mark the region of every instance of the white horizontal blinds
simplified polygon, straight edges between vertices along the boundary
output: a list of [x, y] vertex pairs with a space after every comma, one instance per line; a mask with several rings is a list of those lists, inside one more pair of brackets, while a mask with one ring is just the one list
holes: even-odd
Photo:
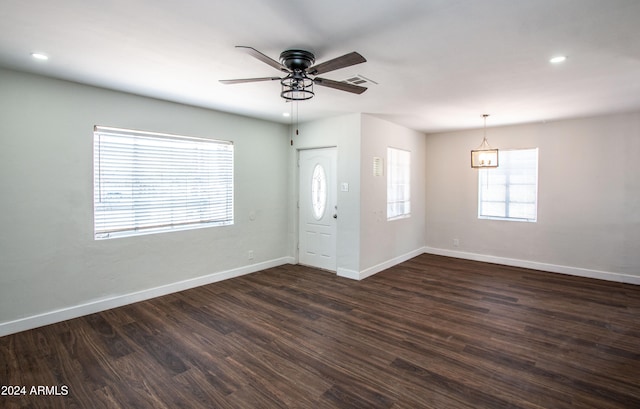
[[233, 224], [233, 165], [234, 153], [233, 144], [229, 142], [158, 134], [102, 127], [96, 127], [94, 134], [94, 220], [96, 239], [216, 225]]
[[410, 168], [411, 164], [409, 151], [389, 147], [387, 150], [387, 219], [406, 217], [410, 216]]
[[538, 148], [534, 149], [508, 150], [499, 150], [499, 168], [481, 169], [479, 173], [479, 218], [494, 218], [525, 221], [537, 221], [537, 187], [538, 165]]

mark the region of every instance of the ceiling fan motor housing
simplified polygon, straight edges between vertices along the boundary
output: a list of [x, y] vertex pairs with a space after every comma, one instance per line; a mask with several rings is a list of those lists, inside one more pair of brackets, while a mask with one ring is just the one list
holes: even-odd
[[307, 51], [301, 50], [285, 50], [280, 55], [280, 59], [281, 63], [294, 72], [299, 70], [304, 71], [312, 65], [315, 61], [315, 57], [313, 53]]

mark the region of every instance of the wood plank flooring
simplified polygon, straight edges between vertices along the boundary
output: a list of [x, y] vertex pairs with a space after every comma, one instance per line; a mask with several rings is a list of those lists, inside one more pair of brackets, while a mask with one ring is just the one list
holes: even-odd
[[[0, 385], [25, 386], [25, 396], [0, 396], [0, 408], [485, 408], [640, 408], [640, 287], [429, 255], [422, 255], [360, 282], [339, 278], [333, 274], [305, 267], [288, 265], [25, 332], [0, 338]], [[30, 394], [32, 386], [50, 387], [40, 395]]]

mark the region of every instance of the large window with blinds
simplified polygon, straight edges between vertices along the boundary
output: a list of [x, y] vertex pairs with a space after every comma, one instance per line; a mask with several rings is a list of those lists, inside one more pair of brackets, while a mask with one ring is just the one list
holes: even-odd
[[387, 152], [387, 220], [392, 220], [401, 218], [410, 217], [411, 211], [411, 200], [410, 196], [411, 188], [410, 184], [411, 158], [410, 152], [405, 150], [388, 147]]
[[537, 222], [537, 195], [538, 173], [538, 148], [533, 149], [505, 150], [499, 150], [499, 167], [482, 169], [479, 171], [478, 186], [479, 195], [478, 200], [478, 217], [482, 219], [494, 219], [533, 222]]
[[234, 147], [232, 142], [189, 137], [96, 126], [94, 130], [94, 236], [96, 240], [102, 239], [205, 227], [231, 225], [234, 221], [234, 185], [233, 181], [234, 157]]

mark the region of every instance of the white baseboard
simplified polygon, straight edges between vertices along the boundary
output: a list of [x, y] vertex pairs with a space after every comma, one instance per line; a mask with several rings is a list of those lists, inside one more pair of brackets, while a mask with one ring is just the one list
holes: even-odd
[[11, 334], [87, 315], [173, 293], [252, 273], [281, 265], [294, 263], [294, 258], [289, 257], [280, 258], [211, 274], [140, 291], [92, 301], [87, 303], [44, 313], [11, 321], [0, 323], [0, 337]]
[[356, 280], [361, 280], [408, 260], [417, 256], [425, 253], [425, 247], [417, 249], [384, 262], [360, 271], [338, 268], [337, 275], [339, 276]]
[[424, 252], [431, 254], [471, 260], [525, 268], [550, 272], [584, 277], [631, 284], [640, 285], [640, 276], [636, 276], [627, 274], [603, 271], [567, 266], [524, 260], [516, 259], [451, 250], [428, 247], [425, 247]]
[[359, 273], [358, 271], [338, 267], [337, 271], [337, 275], [341, 277], [347, 278], [355, 280], [360, 280]]
[[[83, 304], [44, 313], [11, 321], [0, 323], [0, 337], [11, 334], [71, 319], [177, 292], [248, 274], [285, 264], [295, 264], [296, 260], [292, 257], [283, 257], [267, 261], [177, 282], [136, 292], [93, 301]], [[361, 280], [424, 253], [532, 269], [544, 271], [632, 284], [640, 285], [640, 276], [566, 266], [473, 253], [428, 247], [423, 247], [360, 271], [338, 268], [336, 275], [356, 280]]]

